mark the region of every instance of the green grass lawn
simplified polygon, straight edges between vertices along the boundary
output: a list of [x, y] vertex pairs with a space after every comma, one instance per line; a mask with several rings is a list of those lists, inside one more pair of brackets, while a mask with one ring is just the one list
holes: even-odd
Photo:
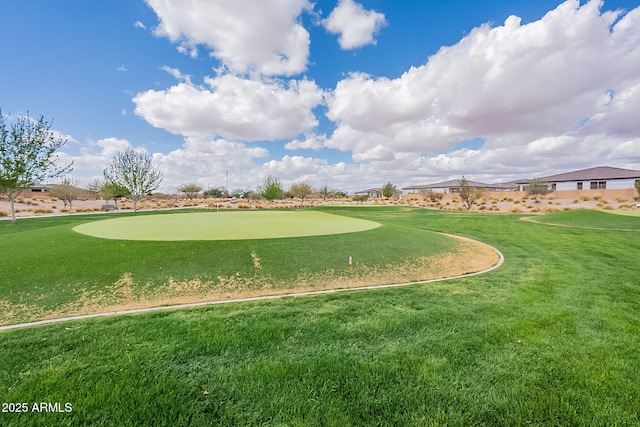
[[[12, 255], [0, 258], [0, 325], [80, 314], [140, 307], [261, 295], [419, 280], [426, 278], [420, 269], [415, 267], [421, 260], [455, 251], [459, 244], [451, 238], [425, 230], [418, 230], [385, 220], [383, 226], [353, 233], [292, 238], [216, 241], [148, 241], [105, 239], [79, 234], [73, 229], [121, 220], [148, 220], [157, 224], [163, 215], [172, 220], [183, 215], [187, 218], [228, 215], [228, 219], [247, 214], [267, 218], [265, 226], [273, 228], [273, 211], [258, 212], [196, 213], [128, 214], [104, 221], [105, 215], [95, 215], [21, 220], [15, 227], [8, 223], [0, 223], [0, 249]], [[367, 226], [382, 224], [364, 219], [312, 210], [304, 212], [303, 218], [330, 222], [332, 227], [339, 226]], [[297, 216], [303, 213], [293, 211], [277, 211], [277, 218]], [[334, 209], [327, 212], [347, 213], [351, 210]], [[350, 256], [354, 264], [347, 264]]]
[[640, 211], [605, 211], [605, 212], [618, 215], [629, 216], [640, 216]]
[[380, 224], [370, 221], [314, 211], [271, 210], [269, 211], [230, 211], [214, 212], [208, 211], [157, 215], [129, 216], [90, 222], [78, 225], [72, 229], [80, 233], [96, 237], [112, 239], [165, 241], [188, 240], [243, 240], [325, 235], [363, 231], [378, 227]]
[[613, 211], [605, 211], [581, 209], [576, 210], [557, 212], [548, 214], [535, 218], [538, 222], [576, 227], [627, 230], [633, 230], [640, 231], [640, 217], [635, 215], [624, 215], [620, 214], [612, 215]]
[[[385, 232], [380, 239], [400, 234], [414, 251], [420, 246], [408, 237], [432, 231], [454, 233], [478, 239], [501, 249], [507, 262], [499, 269], [484, 275], [409, 287], [247, 303], [79, 321], [0, 333], [0, 396], [3, 402], [70, 402], [71, 413], [1, 413], [0, 425], [334, 425], [338, 426], [389, 425], [505, 425], [636, 425], [640, 424], [640, 356], [637, 349], [640, 332], [640, 284], [636, 270], [640, 243], [637, 232], [549, 226], [521, 221], [517, 215], [468, 214], [401, 208], [328, 208], [323, 211], [381, 222], [381, 228], [352, 235]], [[68, 218], [0, 227], [2, 250], [23, 240], [42, 243], [77, 225], [77, 219]], [[125, 242], [130, 262], [150, 259], [161, 243]], [[387, 243], [370, 249], [383, 258], [400, 249]], [[69, 246], [56, 240], [45, 254]], [[323, 249], [331, 253], [341, 249], [328, 243]], [[5, 297], [21, 288], [1, 288]], [[115, 255], [108, 245], [96, 253]], [[302, 252], [305, 243], [292, 248]]]

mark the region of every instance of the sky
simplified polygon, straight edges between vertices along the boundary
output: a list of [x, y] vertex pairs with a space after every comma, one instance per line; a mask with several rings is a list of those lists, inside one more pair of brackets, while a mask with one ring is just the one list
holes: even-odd
[[152, 155], [164, 175], [161, 191], [173, 192], [183, 183], [194, 182], [204, 187], [255, 188], [269, 175], [278, 178], [285, 186], [304, 181], [313, 186], [353, 192], [391, 182], [398, 187], [462, 178], [489, 183], [543, 176], [602, 165], [640, 170], [640, 0], [577, 1], [477, 0], [131, 0], [89, 1], [1, 0], [0, 9], [0, 107], [7, 118], [28, 114], [53, 120], [53, 129], [68, 141], [59, 153], [61, 162], [74, 162], [72, 178], [82, 185], [100, 177], [116, 152], [132, 147]]

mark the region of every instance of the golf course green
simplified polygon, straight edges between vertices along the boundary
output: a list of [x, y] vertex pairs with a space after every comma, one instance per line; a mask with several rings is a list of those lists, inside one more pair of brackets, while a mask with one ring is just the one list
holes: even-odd
[[315, 211], [233, 211], [231, 212], [203, 212], [121, 217], [105, 220], [95, 221], [79, 225], [72, 229], [76, 232], [94, 237], [123, 240], [176, 241], [185, 240], [231, 240], [264, 239], [339, 234], [363, 231], [380, 227], [378, 222]]
[[[153, 241], [101, 239], [74, 232], [73, 227], [123, 217], [180, 216], [178, 211], [54, 216], [0, 223], [0, 326], [93, 313], [116, 314], [0, 331], [0, 395], [4, 405], [0, 426], [110, 426], [115, 425], [204, 426], [639, 426], [640, 382], [640, 287], [637, 258], [640, 251], [639, 218], [589, 210], [572, 210], [529, 216], [538, 222], [520, 220], [524, 215], [457, 212], [397, 206], [324, 206], [306, 210], [370, 221], [383, 225], [364, 232], [282, 239]], [[407, 286], [327, 293], [292, 297], [301, 292], [408, 282], [462, 274], [462, 278]], [[501, 267], [485, 274], [470, 275], [497, 262], [487, 250], [485, 266], [469, 264], [481, 261], [484, 246], [465, 243], [448, 235], [467, 237], [491, 245], [505, 256]], [[177, 309], [167, 305], [201, 301], [224, 301], [229, 303]], [[184, 211], [184, 214], [238, 217], [244, 212]], [[124, 314], [121, 309], [165, 307], [162, 311]], [[236, 301], [261, 295], [290, 295], [278, 299]], [[40, 411], [43, 401], [47, 408], [71, 412]]]

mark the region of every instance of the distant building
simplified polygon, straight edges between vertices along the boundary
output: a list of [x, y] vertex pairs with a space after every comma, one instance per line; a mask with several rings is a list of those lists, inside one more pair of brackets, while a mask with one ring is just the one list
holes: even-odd
[[371, 198], [380, 198], [382, 195], [382, 189], [380, 188], [372, 188], [360, 191], [354, 193], [354, 195], [365, 195]]
[[24, 190], [20, 195], [25, 198], [29, 198], [33, 197], [33, 193], [39, 193], [41, 194], [46, 193], [50, 190], [52, 186], [50, 185], [46, 185], [38, 184]]
[[[606, 166], [602, 166], [537, 178], [548, 183], [551, 191], [577, 190], [625, 190], [633, 189], [636, 181], [640, 180], [640, 171]], [[460, 188], [460, 180], [452, 180], [430, 184], [402, 187], [403, 194], [417, 194], [424, 190], [430, 190], [436, 193], [458, 193]], [[524, 191], [530, 180], [529, 178], [500, 183], [490, 184], [472, 181], [468, 181], [469, 186], [480, 188], [489, 192]]]
[[[436, 193], [460, 193], [460, 180], [450, 180], [448, 181], [440, 182], [432, 184], [403, 187], [402, 191], [404, 195], [421, 193], [421, 191], [426, 191], [430, 190]], [[495, 185], [493, 184], [489, 184], [468, 180], [467, 182], [469, 187], [480, 188], [487, 191], [494, 191]]]
[[[635, 182], [640, 179], [640, 171], [606, 166], [601, 166], [538, 178], [548, 183], [551, 191], [576, 190], [609, 190], [616, 189], [620, 190], [634, 188]], [[516, 181], [520, 191], [523, 191], [530, 179]]]

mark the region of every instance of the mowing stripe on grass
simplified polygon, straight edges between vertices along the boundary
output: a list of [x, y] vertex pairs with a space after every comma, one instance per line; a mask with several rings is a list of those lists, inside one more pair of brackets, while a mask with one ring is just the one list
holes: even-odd
[[73, 227], [76, 232], [100, 238], [124, 240], [173, 241], [188, 240], [231, 240], [264, 239], [339, 234], [363, 231], [379, 227], [379, 223], [367, 220], [314, 211], [227, 211], [221, 212], [180, 213], [164, 215], [131, 216], [91, 222]]

